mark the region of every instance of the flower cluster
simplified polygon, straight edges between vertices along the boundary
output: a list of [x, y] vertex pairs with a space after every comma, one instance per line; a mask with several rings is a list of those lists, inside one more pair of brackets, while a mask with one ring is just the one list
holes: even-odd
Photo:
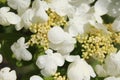
[[0, 3], [0, 80], [120, 80], [120, 13], [120, 0], [1, 0]]

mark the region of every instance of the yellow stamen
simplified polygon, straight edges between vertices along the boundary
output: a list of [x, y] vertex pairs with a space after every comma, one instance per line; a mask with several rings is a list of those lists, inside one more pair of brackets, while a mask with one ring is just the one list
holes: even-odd
[[82, 44], [82, 49], [83, 47], [82, 53], [82, 57], [86, 59], [89, 59], [89, 57], [92, 57], [96, 59], [101, 62], [103, 62], [106, 55], [107, 55], [113, 52], [117, 52], [115, 51], [117, 50], [112, 43], [111, 34], [105, 34], [102, 30], [98, 30], [94, 28], [92, 29], [91, 30], [91, 31], [87, 33], [82, 35], [78, 35], [77, 38], [78, 42]]

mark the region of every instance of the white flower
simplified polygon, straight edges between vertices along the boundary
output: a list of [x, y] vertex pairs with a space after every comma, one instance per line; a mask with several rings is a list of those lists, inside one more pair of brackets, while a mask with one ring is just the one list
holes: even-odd
[[18, 24], [16, 23], [20, 22], [20, 17], [14, 13], [13, 12], [9, 12], [10, 8], [8, 7], [4, 7], [0, 8], [0, 24], [6, 26], [12, 24]]
[[68, 16], [72, 14], [73, 14], [74, 10], [72, 6], [69, 4], [68, 0], [50, 0], [50, 2], [48, 2], [48, 6], [53, 10], [59, 14], [61, 16], [66, 16], [67, 15]]
[[69, 33], [62, 31], [64, 30], [60, 27], [56, 26], [52, 28], [51, 28], [48, 33], [48, 38], [50, 42], [50, 47], [55, 50], [56, 50], [62, 54], [63, 55], [69, 54], [74, 48], [74, 44], [76, 43], [76, 40], [73, 38], [72, 37]]
[[25, 11], [21, 16], [21, 23], [20, 21], [17, 25], [16, 23], [15, 29], [16, 27], [16, 30], [20, 30], [24, 27], [26, 29], [28, 29], [32, 24], [32, 19], [34, 15], [34, 11], [31, 9], [29, 9]]
[[50, 76], [55, 74], [57, 70], [57, 66], [63, 66], [64, 62], [64, 60], [63, 56], [59, 53], [53, 53], [53, 51], [49, 49], [46, 51], [46, 54], [48, 55], [43, 55], [39, 56], [36, 62], [36, 64], [41, 70], [41, 74], [44, 76]]
[[7, 0], [8, 5], [12, 8], [16, 10], [17, 10], [20, 15], [30, 6], [31, 0]]
[[32, 59], [32, 54], [25, 48], [29, 48], [28, 47], [24, 42], [25, 42], [25, 38], [23, 37], [21, 37], [21, 38], [16, 41], [18, 42], [15, 42], [11, 47], [12, 52], [13, 50], [13, 54], [14, 54], [16, 59], [19, 60], [23, 60], [28, 61]]
[[95, 7], [95, 12], [99, 15], [103, 15], [107, 13], [108, 11], [108, 6], [110, 2], [110, 0], [98, 0], [95, 4], [94, 9]]
[[61, 28], [57, 26], [52, 28], [51, 28], [48, 33], [48, 37], [49, 41], [50, 41], [55, 44], [58, 44], [64, 41], [65, 37], [65, 35], [63, 34], [65, 34], [62, 28]]
[[[87, 15], [84, 15], [80, 16], [74, 16], [71, 20], [70, 18], [68, 31], [72, 36], [78, 36], [76, 35], [80, 34], [84, 33], [84, 26], [88, 21], [89, 17], [88, 19], [89, 16]], [[82, 18], [81, 19], [81, 17], [82, 17]]]
[[21, 22], [18, 23], [15, 28], [17, 29], [15, 30], [20, 30], [24, 27], [26, 29], [28, 29], [32, 24], [43, 23], [47, 21], [48, 20], [48, 16], [46, 12], [47, 8], [48, 9], [47, 5], [44, 1], [36, 0], [33, 2], [32, 8], [26, 10], [21, 16]]
[[71, 56], [66, 58], [68, 59], [66, 60], [73, 62], [68, 66], [67, 75], [68, 79], [71, 80], [90, 80], [90, 77], [95, 77], [96, 76], [95, 72], [94, 72], [92, 67], [83, 59], [79, 59], [81, 58], [78, 56]]
[[17, 79], [16, 72], [15, 70], [10, 70], [10, 68], [9, 67], [5, 67], [1, 69], [0, 72], [0, 80], [16, 80]]
[[45, 1], [35, 0], [32, 5], [32, 9], [33, 9], [35, 14], [34, 15], [32, 22], [35, 23], [42, 23], [47, 21], [48, 20], [48, 16], [46, 12], [48, 10], [48, 6], [46, 2]]
[[105, 60], [105, 63], [102, 65], [96, 65], [96, 69], [95, 67], [96, 73], [99, 74], [97, 75], [101, 77], [110, 76], [120, 76], [120, 51], [116, 52], [118, 53], [113, 53], [107, 56]]
[[40, 76], [36, 75], [34, 75], [30, 77], [30, 80], [43, 80]]
[[2, 63], [3, 59], [2, 55], [0, 53], [0, 63]]

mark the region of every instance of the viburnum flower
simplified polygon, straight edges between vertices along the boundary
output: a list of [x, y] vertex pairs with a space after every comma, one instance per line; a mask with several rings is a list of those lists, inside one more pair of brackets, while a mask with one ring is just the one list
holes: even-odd
[[12, 8], [18, 11], [18, 15], [19, 13], [21, 15], [27, 8], [28, 10], [29, 5], [30, 7], [31, 0], [7, 0], [8, 5]]
[[25, 43], [25, 39], [26, 38], [22, 37], [18, 39], [17, 42], [13, 43], [11, 47], [11, 49], [14, 55], [17, 60], [23, 60], [28, 61], [32, 59], [32, 54], [25, 48], [29, 48], [28, 47]]
[[4, 26], [7, 26], [11, 24], [18, 24], [16, 23], [20, 22], [20, 17], [14, 13], [13, 12], [9, 12], [10, 10], [10, 8], [8, 7], [4, 7], [0, 8], [0, 24]]
[[55, 50], [56, 50], [62, 54], [62, 55], [66, 55], [70, 53], [74, 48], [74, 44], [76, 43], [76, 40], [73, 38], [72, 37], [69, 33], [65, 32], [64, 32], [62, 28], [58, 26], [56, 26], [52, 28], [48, 31], [48, 38], [50, 42], [50, 47]]
[[17, 79], [16, 72], [15, 70], [10, 70], [10, 68], [9, 67], [5, 67], [1, 69], [0, 72], [0, 80], [16, 80]]
[[3, 59], [2, 55], [0, 53], [0, 63], [2, 63]]
[[93, 69], [84, 59], [80, 59], [80, 57], [78, 56], [67, 56], [66, 59], [67, 61], [72, 62], [68, 67], [67, 72], [67, 76], [69, 80], [90, 80], [90, 77], [95, 77], [96, 75]]
[[53, 51], [49, 49], [45, 52], [46, 54], [47, 55], [43, 55], [39, 56], [36, 62], [36, 64], [41, 70], [41, 74], [44, 76], [50, 76], [55, 74], [57, 70], [58, 65], [59, 66], [63, 66], [64, 62], [65, 61], [63, 56], [59, 53], [53, 53]]
[[101, 77], [112, 76], [120, 76], [120, 51], [116, 52], [118, 53], [113, 53], [107, 56], [105, 60], [105, 63], [101, 65], [98, 64], [98, 66], [97, 64], [95, 69], [97, 74], [99, 74], [97, 75]]
[[34, 75], [30, 77], [30, 80], [43, 80], [40, 76], [36, 75]]
[[72, 13], [73, 15], [74, 9], [69, 3], [68, 0], [51, 0], [47, 2], [49, 7], [50, 8], [56, 12], [58, 13], [56, 14], [59, 14], [61, 16], [67, 16], [65, 15], [70, 16]]
[[24, 27], [26, 29], [28, 29], [32, 24], [43, 23], [47, 21], [48, 20], [48, 16], [46, 12], [47, 8], [48, 10], [47, 3], [44, 2], [46, 1], [35, 0], [32, 5], [32, 8], [27, 9], [21, 16], [21, 22], [20, 22], [15, 26], [16, 30], [20, 30]]
[[35, 23], [43, 23], [47, 21], [48, 20], [48, 16], [46, 12], [48, 9], [49, 8], [47, 3], [45, 1], [35, 0], [32, 5], [32, 8], [34, 12], [34, 16], [32, 22]]
[[17, 31], [21, 30], [24, 26], [25, 29], [28, 29], [32, 24], [32, 19], [34, 15], [34, 11], [31, 9], [29, 9], [25, 11], [21, 16], [21, 20], [18, 24], [17, 23], [15, 27]]

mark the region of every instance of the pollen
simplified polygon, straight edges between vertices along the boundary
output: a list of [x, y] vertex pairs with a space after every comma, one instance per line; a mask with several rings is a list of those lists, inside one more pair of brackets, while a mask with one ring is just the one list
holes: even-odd
[[93, 29], [92, 28], [90, 32], [89, 30], [89, 32], [85, 34], [79, 35], [77, 37], [78, 42], [82, 45], [82, 51], [81, 49], [82, 53], [82, 57], [85, 59], [89, 59], [91, 57], [101, 62], [103, 62], [107, 54], [108, 55], [112, 53], [112, 52], [116, 52], [117, 49], [116, 49], [112, 43], [111, 34], [105, 34], [102, 30], [98, 30], [94, 28]]
[[26, 43], [29, 43], [27, 44], [33, 46], [35, 44], [42, 46], [44, 49], [45, 50], [47, 50], [49, 47], [49, 41], [47, 36], [48, 32], [52, 27], [57, 26], [65, 26], [67, 23], [66, 19], [64, 17], [60, 16], [55, 12], [50, 9], [49, 9], [46, 11], [49, 17], [48, 21], [47, 21], [43, 23], [32, 24], [30, 28], [29, 29], [33, 34], [31, 36], [30, 40]]
[[65, 77], [67, 76], [61, 76], [59, 72], [57, 73], [55, 73], [53, 77], [54, 77], [54, 80], [69, 80]]
[[64, 28], [67, 24], [67, 21], [65, 20], [67, 20], [65, 16], [61, 16], [59, 15], [54, 11], [49, 8], [47, 11], [47, 13], [49, 16], [51, 22], [51, 26], [55, 26], [59, 25], [60, 26], [64, 26]]

